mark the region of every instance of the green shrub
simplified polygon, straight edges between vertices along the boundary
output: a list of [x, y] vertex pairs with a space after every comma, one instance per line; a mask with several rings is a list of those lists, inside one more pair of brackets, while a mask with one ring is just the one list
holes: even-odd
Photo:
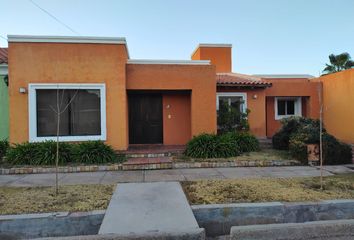
[[[224, 102], [220, 102], [219, 109], [217, 113], [218, 134], [222, 134], [230, 132], [233, 132], [237, 130], [240, 131], [240, 130], [247, 131], [249, 130], [248, 116], [251, 110], [247, 109], [245, 113], [240, 111], [240, 105], [230, 106], [228, 103]], [[241, 102], [240, 102], [240, 104], [245, 104]]]
[[324, 164], [328, 165], [345, 164], [350, 164], [351, 162], [352, 156], [351, 147], [347, 144], [342, 143], [332, 136], [328, 134], [324, 134], [323, 137], [323, 154]]
[[307, 144], [305, 143], [307, 139], [307, 136], [304, 134], [298, 134], [296, 135], [292, 135], [292, 136], [289, 141], [289, 151], [292, 157], [293, 157], [298, 160], [303, 164], [306, 165], [308, 164], [307, 155]]
[[[290, 141], [291, 135], [301, 130], [305, 131], [311, 135], [311, 137], [309, 137], [310, 142], [312, 142], [316, 139], [318, 138], [319, 132], [319, 121], [317, 120], [307, 118], [297, 117], [288, 117], [290, 118], [285, 118], [281, 120], [282, 127], [280, 128], [278, 132], [274, 134], [273, 139], [272, 137], [273, 148], [281, 150], [288, 150]], [[303, 129], [306, 128], [308, 129]]]
[[255, 136], [248, 132], [244, 132], [240, 131], [242, 132], [232, 132], [225, 134], [230, 136], [234, 142], [235, 140], [235, 142], [239, 149], [241, 153], [247, 152], [258, 151], [259, 151], [259, 142], [257, 138]]
[[300, 161], [301, 161], [302, 164], [308, 164], [307, 153], [307, 144], [318, 144], [319, 142], [320, 125], [318, 120], [306, 119], [307, 120], [304, 119], [299, 121], [299, 125], [296, 130], [292, 133], [290, 134], [289, 147], [290, 154], [296, 159]]
[[[295, 117], [282, 120], [282, 128], [277, 132], [273, 138], [273, 146], [278, 149], [288, 149], [293, 157], [305, 164], [307, 164], [307, 144], [319, 144], [320, 140], [320, 122], [317, 120]], [[351, 162], [351, 148], [349, 145], [339, 142], [336, 138], [329, 134], [328, 134], [324, 128], [322, 132], [323, 136], [323, 156], [324, 164], [345, 164]]]
[[232, 139], [231, 135], [226, 134], [222, 135], [208, 134], [202, 134], [192, 138], [187, 144], [185, 152], [186, 156], [197, 158], [224, 158], [238, 156], [240, 152], [236, 142]]
[[[55, 165], [56, 153], [56, 142], [52, 141], [44, 141], [46, 142], [30, 143], [27, 142], [19, 144], [16, 144], [10, 148], [7, 152], [6, 157], [8, 162], [14, 165]], [[59, 164], [62, 165], [72, 161], [72, 157], [73, 149], [72, 145], [68, 143], [62, 143], [62, 141], [59, 145]]]
[[5, 156], [7, 151], [9, 147], [9, 143], [8, 140], [0, 140], [0, 163], [2, 159]]
[[87, 141], [89, 142], [84, 142], [80, 143], [75, 146], [75, 162], [79, 163], [90, 164], [113, 163], [124, 161], [122, 156], [119, 157], [114, 151], [112, 147], [108, 145], [101, 141]]

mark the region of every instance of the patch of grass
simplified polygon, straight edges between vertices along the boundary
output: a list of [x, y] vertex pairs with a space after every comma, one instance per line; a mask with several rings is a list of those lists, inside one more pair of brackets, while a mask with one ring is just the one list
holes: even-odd
[[61, 186], [59, 190], [60, 192], [58, 196], [55, 195], [55, 187], [0, 187], [0, 215], [9, 214], [36, 213], [46, 212], [69, 211], [69, 212], [76, 211], [86, 211], [106, 209], [112, 196], [113, 190], [115, 185], [69, 185], [65, 186]]
[[191, 204], [203, 204], [226, 203], [255, 202], [268, 202], [273, 201], [290, 202], [317, 201], [335, 199], [354, 199], [354, 174], [347, 174], [345, 175], [329, 176], [324, 178], [324, 191], [320, 190], [320, 181], [319, 177], [305, 178], [284, 178], [272, 179], [268, 178], [256, 179], [224, 180], [207, 180], [188, 182], [183, 182], [182, 185], [187, 196]]
[[191, 158], [185, 155], [181, 156], [175, 158], [175, 161], [182, 162], [217, 162], [215, 161], [221, 162], [225, 162], [239, 160], [247, 160], [251, 161], [262, 160], [293, 160], [293, 159], [288, 151], [282, 150], [269, 149], [266, 149], [255, 152], [250, 152], [241, 154], [240, 156], [228, 158]]
[[256, 152], [245, 153], [238, 157], [237, 156], [237, 160], [293, 160], [293, 159], [288, 151], [271, 149], [266, 149]]

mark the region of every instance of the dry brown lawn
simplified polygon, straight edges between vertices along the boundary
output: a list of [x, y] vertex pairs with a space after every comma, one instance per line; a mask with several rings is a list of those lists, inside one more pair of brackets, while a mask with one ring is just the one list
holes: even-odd
[[330, 176], [324, 178], [324, 190], [320, 190], [319, 177], [311, 178], [280, 178], [276, 179], [272, 178], [229, 180], [207, 180], [187, 182], [182, 183], [185, 192], [191, 204], [203, 204], [226, 203], [255, 202], [267, 202], [272, 201], [291, 202], [316, 201], [334, 199], [354, 199], [354, 174]]
[[114, 185], [70, 185], [66, 186], [61, 186], [59, 195], [55, 196], [55, 187], [0, 187], [0, 215], [9, 214], [36, 213], [46, 212], [69, 211], [85, 211], [106, 209], [111, 198], [113, 191]]
[[[319, 190], [319, 178], [298, 178], [286, 179], [282, 178], [276, 179], [272, 178], [229, 180], [209, 180], [186, 182], [181, 182], [191, 204], [231, 203], [246, 202], [256, 202], [279, 201], [289, 202], [308, 201], [315, 201], [333, 199], [354, 199], [354, 174], [348, 174], [326, 177], [324, 179], [324, 190]], [[106, 209], [111, 198], [115, 185], [69, 185], [60, 187], [60, 194], [56, 197], [54, 187], [0, 187], [0, 215], [9, 214], [35, 213], [65, 211], [86, 211]]]

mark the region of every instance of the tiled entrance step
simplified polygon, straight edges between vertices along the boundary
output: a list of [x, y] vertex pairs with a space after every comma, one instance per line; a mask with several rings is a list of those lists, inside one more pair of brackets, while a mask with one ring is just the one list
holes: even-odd
[[273, 147], [272, 143], [272, 139], [264, 138], [258, 138], [259, 144], [261, 149], [272, 149]]
[[125, 170], [142, 170], [161, 169], [172, 169], [172, 161], [171, 157], [154, 157], [156, 158], [150, 157], [142, 157], [140, 158], [136, 157], [134, 158], [129, 158], [127, 162], [123, 163], [122, 167], [124, 171]]
[[180, 155], [184, 152], [185, 148], [185, 146], [181, 145], [170, 145], [154, 144], [148, 145], [150, 144], [145, 144], [141, 145], [137, 144], [138, 145], [130, 145], [127, 151], [119, 152], [125, 154], [127, 158], [155, 158], [168, 157]]

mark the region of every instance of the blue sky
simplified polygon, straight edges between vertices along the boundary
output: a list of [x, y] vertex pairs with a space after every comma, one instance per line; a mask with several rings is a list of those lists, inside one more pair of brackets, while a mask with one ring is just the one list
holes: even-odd
[[[131, 58], [144, 59], [189, 59], [191, 54], [198, 43], [233, 43], [233, 71], [248, 74], [283, 74], [302, 73], [318, 75], [328, 60], [328, 54], [333, 53], [349, 52], [354, 57], [354, 0], [203, 0], [71, 0], [32, 0], [84, 36], [126, 36]], [[9, 34], [53, 35], [76, 35], [37, 8], [28, 0], [0, 0], [1, 17], [0, 26], [0, 35], [5, 36]], [[7, 46], [6, 40], [0, 38], [0, 46]]]

